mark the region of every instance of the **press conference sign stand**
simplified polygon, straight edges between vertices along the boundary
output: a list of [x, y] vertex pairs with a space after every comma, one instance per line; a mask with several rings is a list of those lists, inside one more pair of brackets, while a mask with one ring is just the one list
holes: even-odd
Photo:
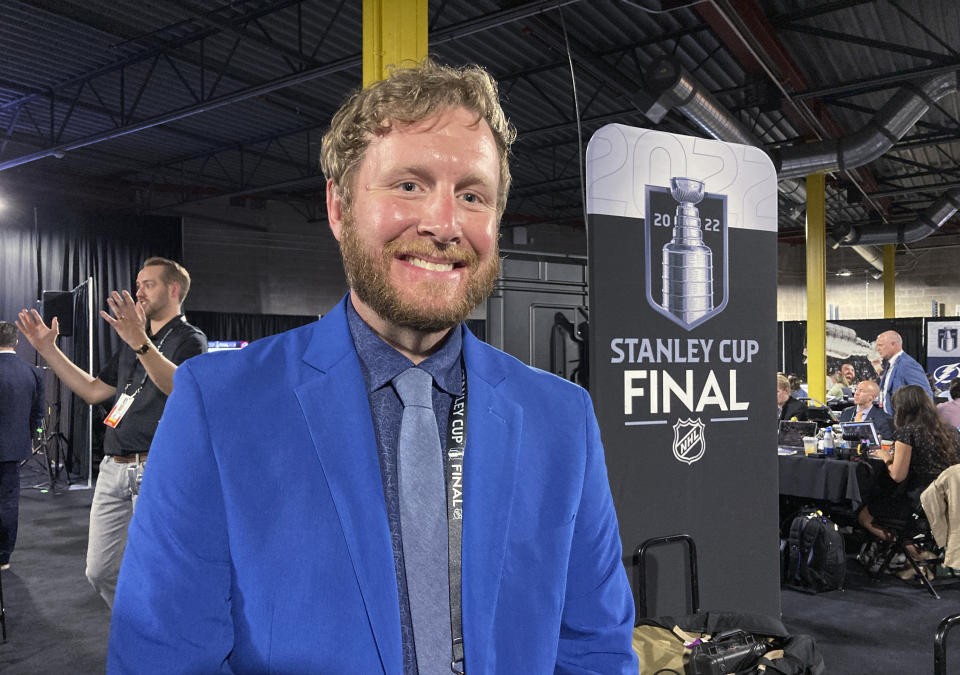
[[[683, 136], [613, 124], [593, 135], [587, 150], [591, 390], [604, 441], [608, 469], [628, 568], [637, 545], [648, 538], [684, 533], [692, 535], [698, 547], [701, 604], [705, 609], [749, 611], [779, 616], [777, 428], [774, 377], [776, 373], [777, 198], [776, 171], [766, 154], [754, 147]], [[682, 550], [651, 552], [647, 583], [651, 615], [685, 613], [687, 574]]]

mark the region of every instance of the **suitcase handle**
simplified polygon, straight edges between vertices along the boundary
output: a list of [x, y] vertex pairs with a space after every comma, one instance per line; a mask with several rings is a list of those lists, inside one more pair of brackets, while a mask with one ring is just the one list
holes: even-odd
[[690, 561], [692, 613], [699, 613], [699, 589], [696, 546], [692, 537], [687, 534], [676, 534], [668, 536], [648, 539], [639, 545], [635, 551], [633, 560], [636, 570], [636, 591], [635, 626], [639, 624], [640, 619], [647, 617], [647, 597], [645, 581], [646, 577], [646, 555], [649, 548], [676, 543], [685, 543]]

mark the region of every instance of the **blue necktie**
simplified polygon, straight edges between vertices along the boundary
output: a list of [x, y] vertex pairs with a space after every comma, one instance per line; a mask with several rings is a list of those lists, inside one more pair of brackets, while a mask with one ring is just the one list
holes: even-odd
[[436, 417], [432, 405], [432, 376], [423, 370], [413, 366], [393, 379], [393, 383], [404, 407], [401, 420], [397, 452], [402, 546], [419, 675], [450, 675], [451, 648], [446, 502], [442, 454]]

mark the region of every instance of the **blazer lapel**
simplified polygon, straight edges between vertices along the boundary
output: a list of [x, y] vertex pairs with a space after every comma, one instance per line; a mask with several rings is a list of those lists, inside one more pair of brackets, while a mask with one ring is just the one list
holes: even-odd
[[317, 333], [304, 355], [304, 361], [319, 371], [316, 377], [295, 389], [331, 494], [385, 673], [400, 675], [402, 669], [400, 623], [397, 596], [395, 569], [384, 500], [377, 448], [368, 399], [360, 367], [346, 323], [343, 303], [320, 322]]
[[483, 351], [485, 346], [465, 330], [464, 346], [468, 391], [467, 443], [465, 449], [462, 590], [465, 642], [468, 662], [482, 663], [488, 650], [493, 649], [493, 623], [499, 591], [516, 480], [523, 416], [522, 408], [497, 389], [506, 376]]

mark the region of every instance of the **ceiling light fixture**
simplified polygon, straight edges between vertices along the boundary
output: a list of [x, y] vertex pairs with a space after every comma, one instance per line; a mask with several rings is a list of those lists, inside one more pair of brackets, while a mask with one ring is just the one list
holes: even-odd
[[850, 277], [853, 273], [848, 269], [842, 266], [835, 274], [836, 276], [841, 277]]

